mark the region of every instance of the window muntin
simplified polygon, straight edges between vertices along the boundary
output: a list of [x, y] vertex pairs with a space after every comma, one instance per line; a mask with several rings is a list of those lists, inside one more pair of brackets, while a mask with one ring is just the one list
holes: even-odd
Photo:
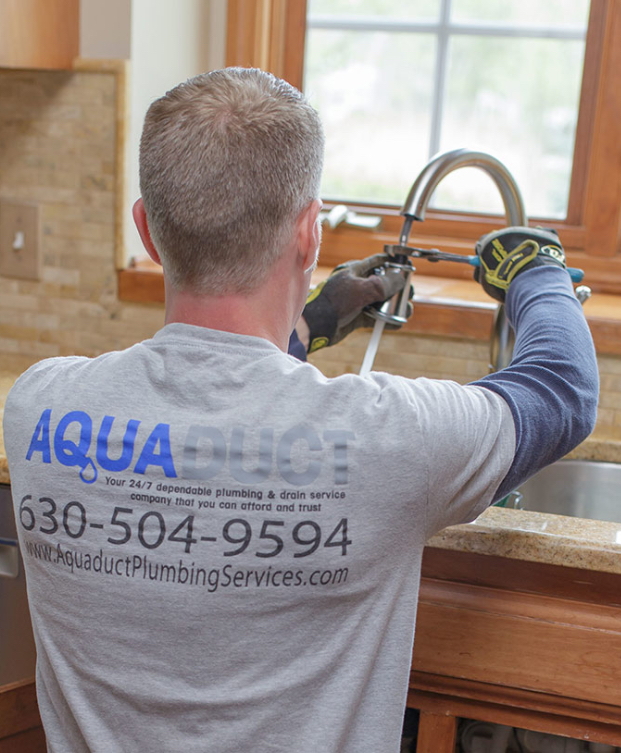
[[588, 22], [589, 6], [589, 0], [544, 0], [477, 0], [452, 0], [452, 20], [463, 22], [479, 22], [532, 25], [548, 25], [555, 28], [562, 27], [570, 27], [585, 28]]
[[439, 17], [442, 0], [395, 0], [308, 0], [309, 12], [314, 17], [319, 16], [359, 18], [366, 17], [376, 17], [380, 16], [410, 20], [435, 20]]

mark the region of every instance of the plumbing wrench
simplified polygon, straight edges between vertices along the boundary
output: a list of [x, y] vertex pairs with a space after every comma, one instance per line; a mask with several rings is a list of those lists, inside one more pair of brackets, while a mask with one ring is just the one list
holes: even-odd
[[[480, 258], [476, 255], [464, 255], [440, 251], [439, 249], [425, 249], [395, 244], [386, 244], [383, 249], [387, 255], [392, 257], [397, 256], [408, 256], [414, 258], [422, 258], [432, 262], [445, 261], [450, 261], [467, 264], [476, 267], [480, 267]], [[578, 283], [582, 282], [584, 275], [584, 271], [580, 269], [568, 267], [567, 270], [573, 282]]]

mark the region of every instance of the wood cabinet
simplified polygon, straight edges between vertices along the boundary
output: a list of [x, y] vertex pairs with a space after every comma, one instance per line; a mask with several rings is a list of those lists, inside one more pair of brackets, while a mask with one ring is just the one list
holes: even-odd
[[74, 59], [79, 55], [79, 0], [0, 0], [0, 67], [40, 69], [72, 69]]
[[621, 575], [476, 554], [428, 548], [425, 552], [408, 706], [421, 710], [417, 753], [453, 753], [457, 721], [460, 717], [621, 746]]
[[[424, 559], [408, 704], [421, 712], [416, 753], [453, 753], [459, 717], [621, 746], [621, 575], [457, 551], [426, 548]], [[0, 753], [45, 753], [45, 742], [36, 703], [34, 680], [0, 687]]]
[[0, 753], [46, 753], [46, 743], [37, 705], [36, 694], [34, 679], [0, 687]]

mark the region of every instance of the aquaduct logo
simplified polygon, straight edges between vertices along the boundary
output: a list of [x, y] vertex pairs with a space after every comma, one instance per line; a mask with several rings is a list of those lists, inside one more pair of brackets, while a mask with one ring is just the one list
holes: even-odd
[[[348, 458], [356, 439], [354, 431], [344, 429], [327, 429], [320, 433], [312, 427], [304, 424], [294, 425], [278, 435], [272, 426], [258, 429], [258, 442], [247, 440], [248, 427], [234, 425], [226, 433], [217, 427], [195, 424], [189, 426], [181, 446], [173, 452], [170, 423], [158, 423], [150, 429], [134, 418], [121, 422], [115, 416], [105, 415], [97, 428], [89, 413], [79, 410], [66, 412], [54, 426], [51, 408], [46, 408], [42, 413], [33, 432], [26, 456], [27, 461], [39, 461], [48, 464], [54, 460], [62, 465], [79, 469], [79, 477], [86, 485], [97, 481], [100, 469], [112, 474], [127, 471], [143, 475], [158, 471], [170, 478], [209, 480], [224, 472], [240, 483], [254, 484], [266, 481], [276, 473], [286, 482], [295, 486], [306, 486], [317, 480], [322, 473], [331, 473], [326, 480], [338, 485], [348, 484]], [[116, 457], [110, 457], [110, 446], [121, 447]]]

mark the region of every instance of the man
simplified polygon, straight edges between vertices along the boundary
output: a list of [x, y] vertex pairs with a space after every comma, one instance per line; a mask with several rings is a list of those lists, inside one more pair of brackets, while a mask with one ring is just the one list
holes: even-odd
[[[38, 699], [51, 751], [204, 751], [230, 753], [246, 750], [349, 753], [398, 750], [410, 662], [424, 540], [446, 525], [470, 520], [536, 470], [564, 454], [592, 430], [597, 398], [597, 373], [592, 343], [554, 235], [519, 228], [484, 239], [478, 246], [486, 290], [505, 301], [518, 335], [511, 367], [471, 385], [377, 374], [326, 379], [317, 369], [286, 354], [289, 337], [302, 312], [311, 347], [340, 337], [365, 303], [395, 292], [381, 288], [360, 297], [357, 310], [343, 311], [343, 279], [357, 276], [350, 268], [335, 274], [304, 309], [320, 241], [318, 195], [323, 143], [318, 117], [295, 88], [258, 70], [229, 69], [196, 77], [153, 103], [146, 118], [141, 147], [141, 191], [133, 213], [147, 252], [164, 267], [167, 325], [150, 340], [98, 358], [59, 358], [37, 364], [20, 378], [6, 402], [5, 437], [38, 651]], [[363, 277], [362, 287], [378, 286], [374, 276]]]

